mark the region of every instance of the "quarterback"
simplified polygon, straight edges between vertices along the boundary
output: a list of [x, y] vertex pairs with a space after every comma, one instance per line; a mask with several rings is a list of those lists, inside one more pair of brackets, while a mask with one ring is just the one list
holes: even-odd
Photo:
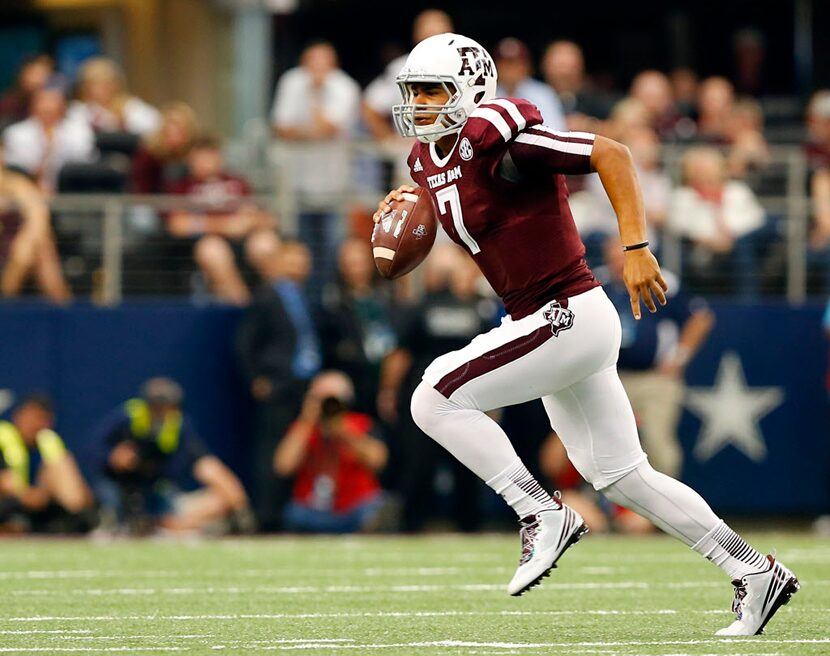
[[[616, 213], [625, 254], [624, 276], [635, 318], [640, 318], [641, 302], [652, 312], [665, 301], [666, 286], [656, 260], [648, 248], [642, 198], [628, 149], [612, 140], [584, 132], [557, 132], [545, 126], [537, 108], [523, 99], [495, 98], [496, 70], [490, 54], [474, 40], [457, 34], [440, 34], [414, 47], [397, 79], [404, 100], [392, 110], [397, 129], [404, 136], [417, 138], [408, 160], [413, 179], [430, 194], [436, 215], [449, 236], [469, 253], [502, 300], [508, 314], [498, 327], [472, 340], [466, 347], [439, 357], [427, 368], [410, 404], [417, 425], [487, 483], [516, 511], [520, 522], [521, 554], [517, 570], [507, 588], [510, 595], [521, 595], [547, 575], [565, 551], [588, 530], [580, 515], [547, 493], [522, 464], [506, 434], [486, 411], [539, 398], [580, 474], [609, 499], [640, 514], [718, 566], [733, 580], [735, 621], [717, 635], [753, 635], [761, 632], [768, 620], [800, 587], [794, 574], [774, 558], [759, 553], [724, 523], [698, 494], [684, 484], [652, 469], [639, 443], [634, 416], [616, 370], [622, 329], [616, 311], [583, 259], [584, 249], [571, 216], [564, 174], [598, 173]], [[401, 186], [380, 201], [375, 222], [413, 187]]]

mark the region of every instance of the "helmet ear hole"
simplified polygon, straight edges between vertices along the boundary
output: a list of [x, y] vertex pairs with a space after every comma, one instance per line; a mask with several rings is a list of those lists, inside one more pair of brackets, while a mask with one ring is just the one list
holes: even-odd
[[479, 104], [482, 100], [485, 94], [485, 91], [480, 91], [475, 95], [474, 99], [474, 103]]

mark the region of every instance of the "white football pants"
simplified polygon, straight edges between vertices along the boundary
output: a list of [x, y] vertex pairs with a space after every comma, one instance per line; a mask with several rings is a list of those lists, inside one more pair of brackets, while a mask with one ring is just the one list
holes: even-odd
[[[412, 406], [413, 417], [420, 427], [467, 465], [466, 459], [452, 443], [470, 441], [471, 450], [494, 450], [493, 466], [470, 466], [486, 481], [504, 469], [506, 457], [517, 458], [512, 446], [495, 437], [493, 432], [502, 430], [482, 412], [541, 398], [553, 428], [561, 439], [573, 464], [583, 477], [598, 489], [605, 488], [637, 467], [646, 457], [640, 445], [633, 412], [616, 371], [621, 329], [616, 310], [601, 287], [568, 299], [566, 308], [547, 305], [531, 315], [516, 321], [506, 316], [499, 327], [477, 337], [466, 347], [439, 357], [425, 371], [422, 383], [413, 395]], [[449, 410], [436, 408], [444, 399], [449, 402], [447, 407], [464, 414], [469, 424], [464, 430], [458, 423], [444, 437], [440, 420]], [[488, 460], [485, 453], [473, 461]], [[471, 451], [461, 446], [462, 453]]]
[[539, 398], [572, 463], [584, 478], [613, 501], [634, 510], [724, 568], [728, 573], [756, 571], [763, 558], [726, 527], [701, 497], [689, 487], [651, 468], [640, 445], [634, 415], [616, 370], [621, 331], [618, 313], [600, 287], [569, 299], [561, 305], [553, 302], [517, 322], [506, 316], [499, 327], [475, 338], [468, 346], [437, 358], [425, 371], [422, 382], [413, 394], [411, 409], [416, 424], [492, 487], [517, 465], [518, 457], [506, 433], [484, 412]]

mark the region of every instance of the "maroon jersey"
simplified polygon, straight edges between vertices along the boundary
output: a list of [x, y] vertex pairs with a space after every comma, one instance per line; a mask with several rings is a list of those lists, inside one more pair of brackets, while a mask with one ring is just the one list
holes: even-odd
[[415, 143], [408, 161], [413, 179], [430, 193], [436, 214], [449, 236], [469, 252], [514, 319], [529, 315], [550, 301], [577, 295], [599, 285], [584, 260], [585, 250], [571, 215], [564, 174], [589, 174], [594, 135], [580, 132], [561, 133], [544, 126], [538, 109], [528, 101], [519, 99], [494, 99], [478, 107], [467, 120], [452, 151], [441, 159], [434, 144]]

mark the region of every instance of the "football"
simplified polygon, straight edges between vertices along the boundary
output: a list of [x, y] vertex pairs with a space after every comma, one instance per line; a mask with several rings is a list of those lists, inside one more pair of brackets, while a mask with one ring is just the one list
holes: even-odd
[[437, 224], [429, 194], [419, 186], [413, 193], [404, 193], [404, 201], [391, 201], [391, 210], [383, 215], [374, 228], [371, 239], [375, 263], [382, 276], [387, 279], [396, 279], [410, 272], [424, 260], [434, 244], [437, 230]]

